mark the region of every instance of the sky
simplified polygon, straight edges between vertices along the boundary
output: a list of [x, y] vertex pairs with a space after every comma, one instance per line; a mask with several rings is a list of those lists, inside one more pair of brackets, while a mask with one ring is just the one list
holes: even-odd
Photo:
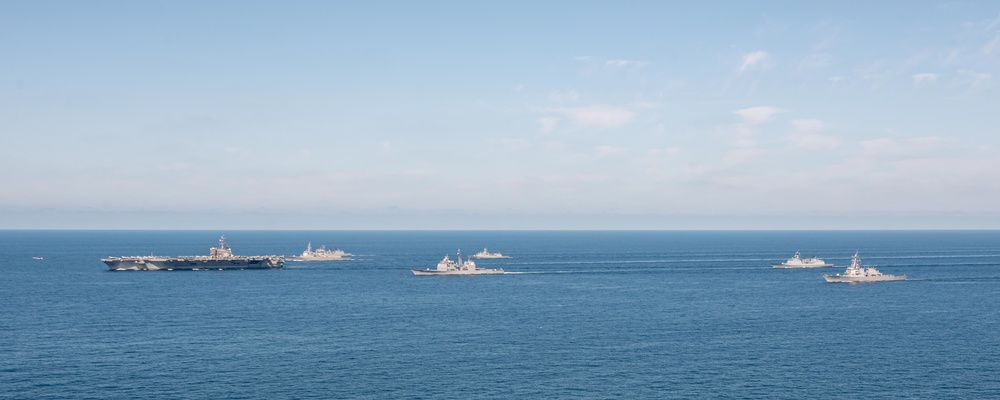
[[1000, 229], [1000, 1], [750, 2], [600, 1], [315, 1], [41, 1], [0, 1], [0, 229]]

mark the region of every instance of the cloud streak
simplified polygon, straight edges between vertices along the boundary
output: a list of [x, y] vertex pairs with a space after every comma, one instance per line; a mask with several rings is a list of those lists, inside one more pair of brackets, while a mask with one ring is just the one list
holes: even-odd
[[616, 60], [609, 60], [605, 61], [605, 65], [615, 67], [643, 67], [649, 64], [647, 63], [649, 62], [633, 60], [618, 59]]
[[755, 69], [760, 69], [765, 70], [770, 68], [770, 55], [764, 51], [755, 51], [743, 55], [741, 64], [739, 68], [740, 73]]
[[564, 115], [572, 121], [577, 126], [586, 128], [607, 129], [620, 127], [629, 123], [635, 118], [636, 113], [624, 108], [609, 106], [585, 106], [583, 107], [573, 107], [561, 108], [554, 110]]
[[911, 75], [911, 77], [916, 85], [930, 84], [936, 82], [939, 77], [939, 74], [929, 73], [920, 73]]
[[868, 156], [880, 157], [895, 156], [907, 156], [930, 152], [941, 147], [945, 142], [944, 138], [936, 137], [918, 137], [916, 138], [904, 139], [900, 140], [889, 138], [881, 138], [863, 141], [859, 142], [863, 153]]
[[760, 125], [771, 121], [776, 114], [786, 112], [786, 110], [780, 108], [768, 106], [759, 106], [755, 107], [751, 107], [737, 110], [734, 112], [743, 119], [742, 123], [751, 126]]

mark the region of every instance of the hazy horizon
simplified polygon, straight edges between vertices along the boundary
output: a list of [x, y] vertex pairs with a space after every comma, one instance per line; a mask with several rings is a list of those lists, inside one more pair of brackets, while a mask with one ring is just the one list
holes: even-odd
[[842, 3], [760, 1], [735, 3], [605, 2], [511, 2], [476, 4], [444, 2], [195, 2], [55, 1], [0, 3], [0, 229], [629, 230], [1000, 229], [1000, 120], [997, 76], [1000, 72], [1000, 3], [990, 1]]

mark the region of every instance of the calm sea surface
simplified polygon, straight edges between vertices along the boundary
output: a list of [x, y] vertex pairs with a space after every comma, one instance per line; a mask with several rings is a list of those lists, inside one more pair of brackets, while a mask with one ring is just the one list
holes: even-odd
[[[1000, 231], [778, 232], [581, 232], [161, 231], [0, 231], [0, 398], [427, 398], [431, 399], [510, 398], [1000, 398]], [[110, 272], [99, 258], [115, 255], [205, 255], [223, 233], [237, 255], [298, 254], [309, 243], [341, 248], [358, 256], [347, 262], [289, 263], [283, 270]], [[501, 267], [515, 274], [468, 277], [414, 277], [409, 268], [431, 268], [447, 253], [473, 254], [486, 246], [514, 257], [506, 260], [479, 260], [479, 267]], [[853, 285], [825, 283], [820, 274], [842, 272], [854, 252], [887, 274], [907, 274], [908, 281]], [[768, 264], [786, 260], [797, 250], [838, 264], [835, 268], [812, 270], [774, 270]]]

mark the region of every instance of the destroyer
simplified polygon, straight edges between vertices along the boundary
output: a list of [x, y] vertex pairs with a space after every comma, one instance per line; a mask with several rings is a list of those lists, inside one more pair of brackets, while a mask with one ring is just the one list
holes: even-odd
[[475, 263], [471, 258], [463, 262], [460, 251], [457, 256], [457, 261], [453, 261], [446, 255], [443, 260], [438, 263], [436, 269], [411, 269], [412, 273], [417, 276], [438, 275], [469, 275], [492, 274], [504, 274], [504, 269], [493, 269], [477, 268]]
[[284, 259], [279, 256], [235, 256], [222, 235], [219, 240], [219, 246], [210, 248], [210, 256], [180, 256], [176, 257], [142, 256], [109, 257], [101, 260], [113, 271], [137, 270], [197, 270], [220, 269], [256, 269], [281, 268], [284, 264]]
[[485, 247], [482, 251], [477, 253], [472, 256], [472, 258], [485, 259], [494, 259], [511, 258], [504, 255], [499, 252], [491, 253]]
[[792, 258], [788, 259], [785, 263], [775, 264], [771, 264], [772, 267], [777, 268], [812, 268], [831, 267], [835, 265], [826, 263], [822, 260], [814, 256], [803, 260], [800, 256], [800, 253], [797, 251]]
[[857, 252], [852, 258], [851, 266], [847, 268], [843, 275], [839, 274], [832, 275], [824, 274], [823, 277], [827, 282], [835, 283], [840, 282], [847, 283], [870, 282], [895, 281], [906, 280], [906, 275], [899, 276], [883, 274], [873, 267], [863, 267]]
[[307, 249], [298, 256], [286, 258], [289, 261], [337, 261], [350, 260], [351, 254], [339, 249], [329, 250], [323, 245], [314, 251], [311, 247], [311, 242], [307, 244]]

